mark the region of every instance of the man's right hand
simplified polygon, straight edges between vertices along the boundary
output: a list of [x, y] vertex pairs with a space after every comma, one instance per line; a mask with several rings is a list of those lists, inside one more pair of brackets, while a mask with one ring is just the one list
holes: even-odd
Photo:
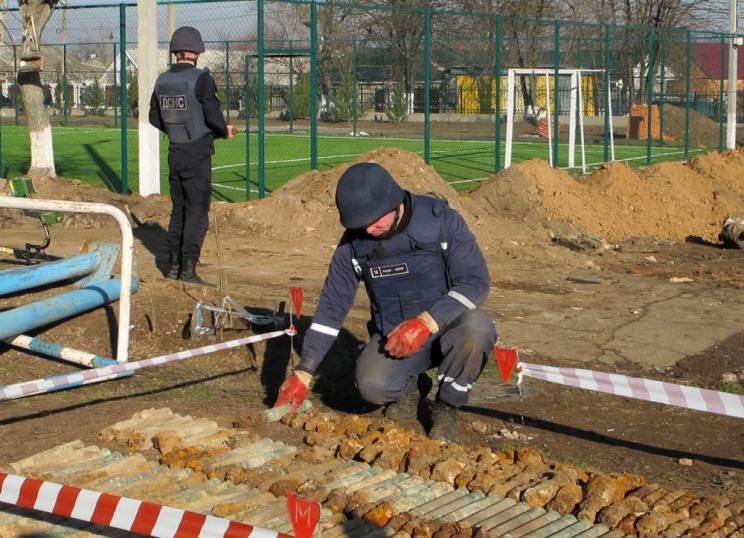
[[296, 411], [300, 406], [304, 402], [309, 385], [312, 378], [312, 374], [302, 371], [296, 371], [294, 375], [283, 383], [280, 388], [278, 397], [274, 406], [276, 408], [291, 402], [290, 411], [292, 413]]

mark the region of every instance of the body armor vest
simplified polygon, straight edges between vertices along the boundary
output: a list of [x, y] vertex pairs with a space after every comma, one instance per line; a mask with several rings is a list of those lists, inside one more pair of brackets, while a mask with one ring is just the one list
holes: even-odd
[[363, 236], [350, 240], [354, 256], [353, 262], [357, 277], [364, 281], [371, 304], [371, 318], [380, 334], [386, 334], [401, 322], [415, 317], [429, 308], [448, 291], [448, 279], [445, 262], [446, 246], [441, 243], [441, 223], [440, 214], [446, 205], [444, 201], [431, 197], [412, 195], [412, 217], [405, 231], [385, 240]]
[[213, 132], [205, 125], [203, 109], [201, 103], [197, 100], [195, 90], [196, 82], [200, 75], [209, 70], [205, 69], [192, 68], [177, 72], [168, 71], [160, 75], [156, 81], [155, 90], [159, 108], [166, 132], [171, 143], [186, 143], [193, 142]]

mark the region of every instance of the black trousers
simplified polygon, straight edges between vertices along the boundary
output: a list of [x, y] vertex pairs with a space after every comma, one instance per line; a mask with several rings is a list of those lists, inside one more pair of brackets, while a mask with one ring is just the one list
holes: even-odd
[[210, 208], [212, 188], [212, 163], [211, 155], [179, 150], [171, 150], [168, 155], [170, 192], [172, 203], [172, 209], [168, 228], [167, 241], [169, 252], [180, 252], [182, 259], [199, 259], [203, 242], [209, 227], [208, 213]]

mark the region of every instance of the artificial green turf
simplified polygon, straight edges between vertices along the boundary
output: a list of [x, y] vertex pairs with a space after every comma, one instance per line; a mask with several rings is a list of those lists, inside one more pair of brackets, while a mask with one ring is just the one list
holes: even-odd
[[[267, 133], [264, 138], [265, 170], [263, 186], [259, 181], [259, 137], [252, 132], [248, 141], [244, 132], [230, 140], [217, 140], [213, 166], [214, 200], [241, 201], [246, 200], [246, 175], [250, 175], [250, 199], [256, 199], [262, 190], [266, 196], [288, 181], [311, 170], [311, 137], [306, 133]], [[53, 127], [53, 135], [56, 171], [59, 176], [106, 187], [115, 192], [138, 192], [138, 150], [136, 129], [127, 130], [127, 181], [122, 180], [122, 146], [120, 129], [100, 127], [58, 127]], [[495, 141], [452, 140], [432, 139], [429, 148], [430, 163], [442, 178], [458, 190], [466, 190], [489, 178], [496, 168]], [[318, 136], [318, 169], [325, 170], [352, 161], [363, 153], [382, 147], [393, 147], [425, 156], [424, 139], [359, 136]], [[2, 166], [2, 176], [7, 178], [22, 177], [30, 166], [28, 133], [25, 126], [3, 125], [0, 129]], [[516, 142], [513, 146], [512, 164], [536, 158], [550, 160], [552, 156], [547, 141], [539, 139], [534, 142]], [[647, 145], [615, 145], [615, 160], [625, 160], [632, 166], [647, 164]], [[685, 160], [682, 148], [669, 146], [659, 147], [651, 147], [654, 162], [669, 160]], [[604, 146], [585, 146], [586, 171], [590, 171], [601, 165], [604, 159]], [[160, 142], [161, 192], [167, 193], [167, 141]], [[567, 145], [559, 144], [558, 164], [560, 168], [568, 165]], [[580, 148], [576, 147], [575, 160], [578, 173], [583, 169]], [[504, 160], [502, 148], [499, 167], [503, 167]]]

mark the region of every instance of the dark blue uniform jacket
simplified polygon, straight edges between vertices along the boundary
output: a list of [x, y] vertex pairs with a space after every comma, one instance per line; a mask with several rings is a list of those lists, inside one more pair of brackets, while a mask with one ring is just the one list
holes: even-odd
[[338, 334], [354, 301], [360, 282], [364, 282], [370, 302], [372, 329], [384, 335], [400, 323], [427, 311], [442, 329], [467, 309], [477, 308], [486, 300], [490, 287], [488, 268], [475, 237], [460, 214], [448, 206], [445, 201], [432, 197], [412, 194], [411, 219], [405, 230], [388, 239], [375, 238], [357, 230], [346, 230], [333, 255], [312, 324], [304, 339], [300, 369], [314, 373]]

